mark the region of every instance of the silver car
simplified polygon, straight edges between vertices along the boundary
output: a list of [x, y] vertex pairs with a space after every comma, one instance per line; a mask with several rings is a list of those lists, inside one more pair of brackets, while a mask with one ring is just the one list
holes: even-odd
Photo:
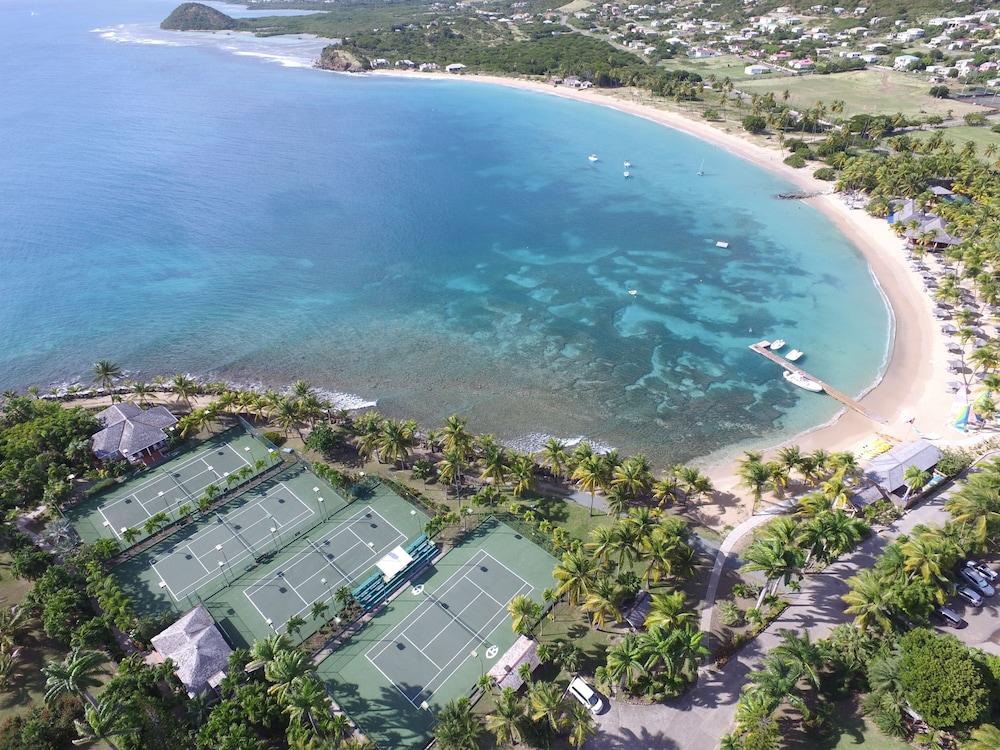
[[1000, 575], [996, 571], [991, 568], [984, 562], [980, 561], [976, 562], [972, 561], [966, 561], [966, 567], [973, 569], [986, 579], [992, 585]]
[[980, 573], [969, 567], [963, 567], [958, 574], [961, 579], [975, 589], [985, 597], [990, 597], [995, 594], [995, 590]]
[[976, 608], [981, 607], [983, 603], [983, 598], [978, 592], [967, 586], [959, 586], [956, 591], [957, 595]]

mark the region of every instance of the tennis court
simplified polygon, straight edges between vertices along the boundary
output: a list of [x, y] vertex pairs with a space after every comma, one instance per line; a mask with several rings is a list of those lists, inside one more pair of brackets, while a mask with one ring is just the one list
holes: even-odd
[[263, 460], [268, 467], [277, 460], [264, 443], [237, 428], [212, 438], [108, 492], [97, 495], [67, 510], [65, 514], [84, 542], [93, 542], [103, 537], [121, 540], [127, 529], [135, 529], [138, 533], [137, 540], [147, 536], [143, 526], [149, 518], [164, 512], [172, 521], [180, 516], [179, 510], [185, 505], [187, 513], [196, 508], [199, 498], [209, 486], [215, 485], [221, 493], [234, 484], [228, 477], [236, 475], [245, 479], [260, 472]]
[[332, 600], [332, 592], [357, 580], [383, 556], [397, 546], [405, 544], [408, 537], [370, 505], [366, 505], [351, 518], [338, 523], [317, 538], [306, 538], [304, 549], [288, 561], [281, 569], [268, 574], [251, 584], [243, 593], [264, 621], [273, 627], [276, 632], [281, 632], [292, 616], [304, 616], [315, 601]]
[[183, 613], [205, 596], [225, 586], [257, 565], [258, 558], [278, 551], [347, 503], [333, 488], [300, 464], [284, 471], [231, 500], [221, 507], [116, 568], [115, 574], [140, 607], [161, 612], [166, 604]]
[[522, 593], [541, 603], [543, 589], [553, 585], [552, 572], [557, 560], [506, 525], [491, 520], [419, 577], [357, 634], [317, 667], [332, 696], [380, 745], [400, 748], [423, 747], [432, 730], [435, 709], [452, 699], [469, 694], [480, 675], [488, 671], [516, 640], [507, 606], [512, 598]]
[[[428, 517], [383, 485], [378, 485], [372, 495], [349, 505], [299, 536], [272, 559], [266, 561], [206, 599], [204, 603], [230, 642], [235, 645], [247, 646], [276, 632], [287, 632], [286, 624], [294, 615], [306, 621], [293, 636], [293, 641], [307, 638], [333, 617], [338, 607], [334, 599], [339, 588], [352, 587], [374, 572], [376, 562], [398, 545], [404, 546], [421, 535]], [[327, 603], [330, 607], [321, 619], [313, 618], [312, 605], [317, 602]]]

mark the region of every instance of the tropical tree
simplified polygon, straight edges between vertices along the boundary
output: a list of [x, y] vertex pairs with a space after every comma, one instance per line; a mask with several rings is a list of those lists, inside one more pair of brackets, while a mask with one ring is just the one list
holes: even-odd
[[[115, 362], [108, 360], [98, 360], [93, 367], [94, 382], [106, 391], [112, 391], [116, 383], [123, 375], [122, 368]], [[116, 396], [112, 393], [112, 401], [116, 400]]]
[[389, 461], [403, 468], [409, 456], [410, 450], [416, 443], [415, 432], [412, 423], [388, 419], [383, 422], [378, 440], [380, 455], [383, 460]]
[[578, 750], [584, 746], [588, 740], [597, 734], [597, 727], [589, 710], [579, 702], [573, 702], [565, 713], [565, 724], [567, 728], [567, 736], [571, 745]]
[[597, 576], [597, 566], [594, 560], [588, 555], [579, 551], [570, 551], [563, 554], [560, 562], [552, 572], [559, 584], [556, 591], [559, 597], [566, 596], [570, 604], [577, 605], [586, 598]]
[[622, 597], [622, 589], [615, 581], [608, 577], [603, 577], [597, 579], [591, 586], [581, 606], [582, 610], [590, 614], [591, 622], [595, 629], [600, 630], [610, 624], [620, 621], [622, 616], [619, 604]]
[[553, 732], [558, 732], [563, 727], [565, 720], [565, 706], [562, 696], [562, 692], [558, 686], [550, 682], [532, 682], [527, 693], [530, 719], [534, 722], [546, 724]]
[[463, 697], [449, 702], [443, 706], [438, 713], [434, 733], [438, 746], [445, 750], [478, 750], [480, 737], [483, 731], [480, 717], [472, 711], [472, 707], [468, 699]]
[[885, 631], [891, 630], [894, 601], [894, 594], [878, 574], [872, 570], [863, 570], [859, 574], [848, 579], [849, 591], [842, 598], [847, 605], [845, 612], [855, 616], [855, 624], [864, 631], [874, 625]]
[[313, 666], [308, 656], [302, 650], [289, 648], [275, 652], [271, 659], [264, 664], [264, 677], [271, 684], [267, 692], [283, 702], [294, 686], [296, 681], [313, 673]]
[[96, 705], [88, 691], [101, 684], [97, 676], [103, 673], [103, 665], [106, 659], [105, 655], [97, 651], [85, 650], [78, 646], [72, 649], [63, 660], [50, 663], [42, 667], [42, 672], [46, 679], [45, 701], [50, 703], [59, 697], [68, 694], [80, 696], [92, 705]]
[[569, 457], [567, 452], [565, 443], [555, 438], [549, 438], [546, 442], [541, 451], [542, 465], [549, 469], [553, 476], [560, 478], [564, 477], [566, 472]]
[[646, 672], [645, 664], [647, 659], [647, 654], [638, 637], [630, 633], [625, 636], [621, 641], [608, 649], [606, 667], [609, 679], [619, 684], [622, 688], [626, 688], [633, 683], [636, 678]]
[[178, 399], [184, 401], [189, 407], [191, 403], [191, 397], [197, 393], [198, 387], [196, 382], [189, 377], [183, 374], [176, 374], [171, 381], [171, 386]]
[[295, 680], [284, 698], [284, 709], [293, 723], [308, 724], [314, 733], [319, 733], [322, 718], [329, 715], [329, 700], [327, 692], [321, 682], [314, 676], [310, 675]]
[[603, 460], [598, 456], [592, 455], [586, 457], [577, 464], [571, 476], [581, 489], [591, 494], [590, 513], [592, 517], [596, 492], [604, 486], [605, 477]]
[[918, 491], [928, 484], [931, 479], [931, 475], [928, 471], [922, 470], [917, 466], [913, 465], [907, 467], [904, 471], [903, 479], [907, 489], [902, 502], [905, 506], [911, 494]]
[[496, 697], [494, 711], [487, 716], [485, 721], [487, 730], [495, 736], [498, 747], [509, 744], [516, 745], [523, 740], [523, 729], [526, 716], [526, 712], [524, 704], [515, 691], [508, 687], [502, 689]]
[[972, 731], [968, 742], [963, 746], [965, 750], [1000, 750], [1000, 728], [992, 724], [984, 724]]
[[131, 710], [111, 701], [103, 700], [95, 704], [86, 705], [83, 721], [77, 720], [72, 721], [79, 737], [72, 741], [75, 746], [94, 744], [103, 742], [113, 749], [117, 750], [116, 740], [136, 734], [141, 726]]
[[669, 593], [661, 593], [651, 594], [650, 605], [644, 624], [647, 629], [659, 628], [672, 629], [679, 628], [694, 622], [696, 615], [687, 608], [686, 598], [683, 592], [677, 591]]
[[758, 538], [748, 548], [744, 554], [746, 564], [740, 569], [745, 572], [762, 572], [768, 581], [762, 588], [755, 607], [760, 607], [764, 597], [768, 592], [773, 593], [779, 582], [783, 581], [786, 586], [794, 579], [801, 576], [801, 569], [804, 564], [804, 554], [801, 549], [795, 546], [787, 546], [776, 539]]
[[531, 625], [538, 619], [541, 614], [541, 606], [526, 595], [517, 595], [508, 603], [508, 611], [512, 618], [512, 628], [515, 633], [522, 634], [526, 634]]

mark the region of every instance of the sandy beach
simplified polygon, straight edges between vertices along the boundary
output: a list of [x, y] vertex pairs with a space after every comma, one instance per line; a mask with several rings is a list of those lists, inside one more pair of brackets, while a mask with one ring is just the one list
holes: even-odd
[[[879, 380], [858, 401], [886, 422], [879, 425], [850, 410], [844, 410], [832, 420], [785, 442], [799, 444], [803, 449], [852, 450], [877, 434], [903, 441], [923, 436], [944, 442], [969, 441], [969, 436], [949, 427], [949, 417], [954, 411], [953, 397], [947, 392], [948, 374], [945, 338], [932, 315], [933, 305], [916, 272], [907, 265], [901, 242], [885, 221], [870, 216], [862, 209], [852, 209], [835, 193], [832, 184], [814, 178], [809, 167], [799, 170], [784, 164], [779, 149], [769, 148], [701, 121], [647, 104], [627, 100], [613, 90], [593, 89], [569, 89], [538, 81], [483, 75], [460, 75], [398, 71], [376, 71], [376, 75], [483, 83], [528, 90], [608, 107], [690, 134], [766, 169], [774, 171], [807, 193], [819, 195], [805, 200], [835, 223], [866, 259], [893, 313], [894, 331], [886, 366]], [[718, 530], [735, 524], [750, 515], [749, 503], [742, 499], [733, 461], [706, 466], [718, 490], [720, 502], [707, 504], [695, 513], [699, 521]]]

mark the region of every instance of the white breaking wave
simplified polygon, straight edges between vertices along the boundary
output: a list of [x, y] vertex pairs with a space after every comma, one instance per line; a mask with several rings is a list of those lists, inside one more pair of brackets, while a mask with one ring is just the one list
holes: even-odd
[[513, 439], [501, 441], [506, 446], [521, 453], [536, 453], [540, 451], [548, 440], [555, 437], [570, 449], [584, 442], [588, 442], [596, 454], [604, 454], [614, 449], [612, 445], [583, 436], [579, 436], [567, 438], [561, 438], [542, 432], [533, 432]]
[[300, 57], [261, 52], [241, 50], [231, 46], [223, 46], [222, 48], [238, 56], [249, 57], [253, 57], [279, 63], [282, 67], [297, 68], [313, 68], [313, 63]]

